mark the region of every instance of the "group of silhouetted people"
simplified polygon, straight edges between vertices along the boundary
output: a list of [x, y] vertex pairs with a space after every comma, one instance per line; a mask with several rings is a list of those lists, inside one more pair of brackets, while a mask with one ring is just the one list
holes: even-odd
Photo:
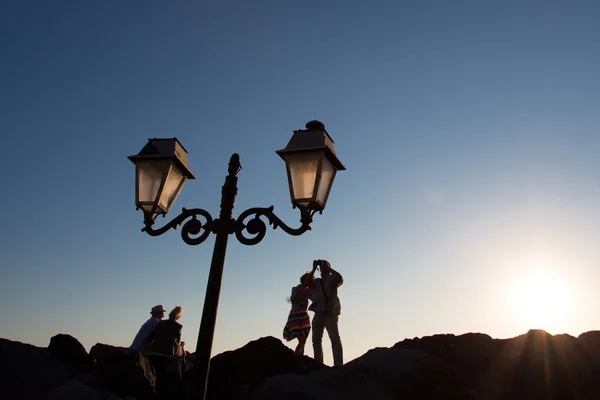
[[[303, 274], [300, 278], [300, 284], [293, 287], [289, 300], [291, 307], [283, 332], [283, 338], [288, 341], [299, 339], [294, 353], [304, 355], [305, 345], [311, 330], [311, 321], [308, 311], [314, 312], [312, 323], [312, 341], [315, 360], [323, 362], [322, 340], [325, 329], [330, 339], [333, 353], [334, 366], [343, 365], [343, 350], [338, 327], [338, 322], [341, 311], [341, 305], [338, 295], [338, 287], [343, 284], [343, 277], [331, 267], [331, 263], [326, 260], [314, 260], [312, 270]], [[147, 350], [152, 352], [180, 357], [185, 354], [183, 349], [185, 343], [181, 341], [182, 325], [176, 321], [181, 317], [182, 307], [177, 306], [170, 312], [168, 320], [162, 320], [166, 311], [161, 304], [151, 308], [151, 318], [144, 323], [137, 334], [130, 348], [139, 351]], [[320, 268], [320, 277], [315, 277], [316, 270]]]
[[176, 356], [180, 356], [184, 355], [184, 342], [181, 341], [182, 325], [176, 321], [181, 317], [182, 307], [177, 306], [170, 312], [168, 320], [162, 320], [166, 311], [162, 305], [156, 305], [151, 310], [151, 318], [144, 323], [137, 334], [130, 348], [138, 351], [147, 350], [157, 353]]
[[[308, 311], [314, 311], [312, 323], [312, 340], [314, 355], [314, 359], [323, 362], [322, 338], [324, 330], [326, 329], [331, 342], [334, 362], [334, 366], [343, 365], [343, 350], [338, 327], [338, 322], [341, 311], [341, 305], [338, 295], [338, 287], [343, 284], [343, 277], [333, 269], [327, 260], [314, 260], [312, 270], [300, 276], [300, 284], [292, 288], [290, 299], [291, 307], [287, 322], [283, 330], [283, 336], [285, 340], [290, 341], [298, 338], [298, 344], [295, 350], [296, 354], [303, 355], [306, 342], [311, 330], [311, 323]], [[320, 270], [320, 278], [313, 277], [318, 267]]]

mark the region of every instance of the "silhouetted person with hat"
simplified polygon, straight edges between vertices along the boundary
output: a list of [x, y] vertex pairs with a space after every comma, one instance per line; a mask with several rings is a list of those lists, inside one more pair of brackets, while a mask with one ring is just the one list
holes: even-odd
[[150, 313], [153, 316], [144, 323], [135, 337], [130, 349], [141, 351], [147, 346], [147, 342], [148, 338], [153, 330], [163, 317], [166, 311], [162, 305], [157, 305], [152, 308]]

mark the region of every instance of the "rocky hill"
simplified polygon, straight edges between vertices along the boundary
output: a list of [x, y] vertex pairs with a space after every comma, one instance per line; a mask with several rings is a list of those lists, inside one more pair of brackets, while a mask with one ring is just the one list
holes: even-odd
[[[214, 356], [211, 362], [208, 398], [216, 400], [335, 399], [473, 399], [600, 399], [600, 331], [587, 332], [577, 337], [566, 335], [553, 335], [534, 329], [523, 335], [509, 339], [494, 339], [485, 334], [471, 333], [457, 336], [446, 334], [404, 340], [389, 348], [376, 348], [341, 367], [330, 368], [308, 357], [298, 357], [277, 338], [266, 337], [250, 342], [241, 348]], [[98, 343], [88, 353], [74, 337], [60, 334], [51, 338], [49, 347], [42, 348], [0, 338], [0, 399], [109, 400], [184, 399], [192, 386], [193, 353], [181, 359], [154, 354], [144, 355], [136, 351]]]

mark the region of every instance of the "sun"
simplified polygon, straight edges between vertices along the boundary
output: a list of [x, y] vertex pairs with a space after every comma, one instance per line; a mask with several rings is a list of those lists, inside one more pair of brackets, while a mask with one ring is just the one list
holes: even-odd
[[511, 293], [512, 307], [516, 317], [520, 320], [520, 324], [525, 324], [528, 329], [541, 329], [551, 332], [557, 333], [561, 330], [568, 315], [570, 296], [568, 289], [564, 280], [557, 275], [542, 269], [538, 269], [527, 273], [520, 277], [515, 284]]

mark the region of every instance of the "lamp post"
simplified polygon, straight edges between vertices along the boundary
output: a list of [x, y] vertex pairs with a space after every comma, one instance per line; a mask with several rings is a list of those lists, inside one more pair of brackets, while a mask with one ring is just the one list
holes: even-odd
[[[203, 243], [212, 232], [216, 235], [196, 350], [194, 371], [199, 399], [206, 399], [209, 367], [224, 264], [229, 234], [234, 234], [240, 243], [247, 245], [255, 245], [265, 237], [267, 226], [261, 217], [265, 217], [274, 230], [279, 227], [290, 235], [300, 235], [311, 229], [312, 218], [316, 212], [323, 213], [337, 171], [346, 169], [336, 155], [332, 139], [321, 122], [314, 120], [307, 123], [305, 130], [296, 130], [285, 149], [276, 151], [284, 160], [286, 165], [290, 194], [293, 208], [299, 208], [301, 227], [291, 228], [275, 215], [272, 206], [265, 208], [250, 208], [240, 214], [236, 220], [232, 217], [237, 190], [237, 175], [241, 168], [239, 156], [236, 152], [230, 158], [228, 172], [223, 186], [219, 218], [213, 219], [209, 212], [199, 208], [189, 209], [183, 208], [180, 214], [162, 227], [156, 229], [152, 226], [159, 215], [166, 215], [173, 205], [187, 179], [196, 179], [188, 166], [187, 151], [176, 138], [162, 139], [150, 139], [138, 154], [127, 157], [136, 165], [136, 209], [142, 209], [144, 214], [144, 231], [151, 236], [158, 236], [182, 224], [181, 237], [189, 246]], [[251, 237], [244, 236], [245, 230]], [[203, 217], [204, 223], [200, 221], [198, 217]]]

